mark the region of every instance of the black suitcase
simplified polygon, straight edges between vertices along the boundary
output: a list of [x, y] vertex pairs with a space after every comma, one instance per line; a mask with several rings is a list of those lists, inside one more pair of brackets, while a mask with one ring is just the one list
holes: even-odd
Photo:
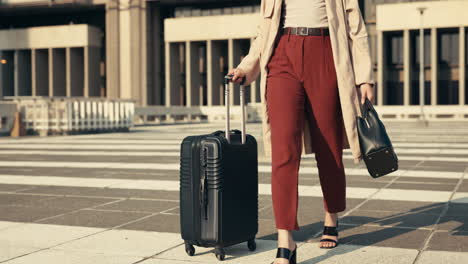
[[240, 95], [242, 114], [242, 131], [229, 129], [229, 83], [233, 75], [227, 75], [225, 79], [226, 125], [226, 131], [219, 130], [209, 134], [185, 137], [181, 144], [180, 163], [180, 219], [181, 235], [185, 242], [185, 249], [188, 255], [193, 256], [195, 252], [193, 245], [204, 247], [214, 247], [216, 257], [220, 260], [225, 259], [225, 253], [223, 248], [246, 241], [248, 248], [253, 252], [256, 248], [255, 237], [258, 231], [258, 169], [257, 140], [251, 135], [245, 134], [244, 88], [241, 84]]

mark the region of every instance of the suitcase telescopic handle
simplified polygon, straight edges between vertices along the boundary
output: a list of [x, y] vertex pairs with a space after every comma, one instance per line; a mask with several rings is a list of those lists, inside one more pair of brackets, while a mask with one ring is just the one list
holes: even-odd
[[[225, 79], [225, 94], [226, 116], [226, 122], [225, 133], [227, 141], [230, 143], [230, 110], [229, 89], [229, 82], [232, 81], [233, 74], [230, 74], [225, 76], [224, 81]], [[244, 144], [246, 140], [245, 131], [245, 102], [244, 98], [245, 88], [244, 83], [246, 78], [244, 76], [240, 84], [240, 92], [241, 114], [241, 124], [242, 140], [242, 144]]]

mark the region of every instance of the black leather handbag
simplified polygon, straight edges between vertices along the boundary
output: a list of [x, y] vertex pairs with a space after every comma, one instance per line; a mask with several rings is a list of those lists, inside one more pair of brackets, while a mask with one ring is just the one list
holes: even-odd
[[368, 171], [373, 178], [377, 178], [398, 170], [398, 158], [394, 150], [384, 125], [380, 119], [371, 102], [366, 97], [364, 104], [360, 104], [361, 108], [362, 117], [357, 116], [357, 125], [360, 148], [365, 163]]

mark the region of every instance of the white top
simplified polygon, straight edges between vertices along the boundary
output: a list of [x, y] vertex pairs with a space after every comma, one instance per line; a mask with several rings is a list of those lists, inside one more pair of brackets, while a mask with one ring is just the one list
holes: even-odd
[[328, 27], [328, 23], [326, 9], [325, 0], [283, 0], [283, 10], [282, 14], [284, 17], [284, 27]]

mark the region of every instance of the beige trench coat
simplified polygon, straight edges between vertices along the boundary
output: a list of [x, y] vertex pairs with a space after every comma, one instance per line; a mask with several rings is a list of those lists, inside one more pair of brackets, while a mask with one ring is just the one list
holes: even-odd
[[[357, 164], [362, 160], [356, 123], [356, 116], [361, 116], [360, 105], [360, 90], [358, 85], [365, 83], [375, 84], [370, 55], [367, 30], [357, 0], [325, 0], [328, 19], [333, 58], [337, 76], [340, 100], [343, 116], [345, 134], [343, 132], [344, 149], [351, 149], [354, 163]], [[257, 35], [250, 47], [249, 53], [243, 58], [238, 67], [246, 73], [245, 86], [249, 84], [258, 78], [261, 72], [260, 86], [262, 113], [262, 129], [265, 155], [271, 157], [271, 134], [266, 104], [266, 87], [267, 65], [272, 55], [275, 42], [279, 29], [283, 0], [262, 0], [260, 7], [261, 21], [257, 27]], [[302, 133], [302, 154], [315, 153], [309, 125], [309, 122], [304, 122]], [[305, 119], [309, 118], [304, 111]]]

